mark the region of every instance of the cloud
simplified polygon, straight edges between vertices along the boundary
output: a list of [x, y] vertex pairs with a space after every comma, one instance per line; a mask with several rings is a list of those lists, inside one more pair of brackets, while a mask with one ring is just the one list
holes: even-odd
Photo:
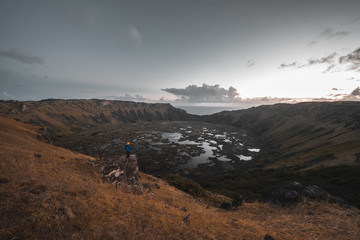
[[337, 54], [335, 52], [323, 58], [315, 58], [317, 59], [311, 58], [306, 61], [308, 62], [304, 64], [296, 61], [288, 64], [286, 63], [280, 64], [279, 69], [290, 67], [301, 68], [318, 64], [330, 64], [324, 72], [323, 70], [323, 73], [328, 72], [333, 69], [334, 69], [336, 65], [333, 63], [335, 62], [334, 59]]
[[351, 53], [347, 54], [347, 55], [339, 57], [339, 63], [344, 65], [348, 65], [347, 70], [356, 71], [360, 72], [360, 48], [357, 49]]
[[11, 49], [7, 51], [0, 49], [0, 56], [5, 58], [9, 58], [15, 60], [25, 63], [30, 64], [42, 64], [44, 63], [44, 59], [41, 57], [35, 56], [23, 50], [14, 48], [9, 48]]
[[336, 55], [335, 51], [334, 53], [333, 53], [328, 56], [322, 58], [316, 59], [309, 59], [307, 65], [321, 64], [324, 63], [333, 63], [333, 60]]
[[231, 87], [227, 90], [219, 85], [210, 86], [212, 85], [203, 84], [201, 87], [194, 85], [190, 85], [185, 88], [174, 88], [160, 89], [163, 91], [170, 93], [180, 97], [182, 101], [195, 102], [213, 102], [211, 103], [220, 102], [234, 102], [239, 94], [235, 88]]
[[249, 60], [246, 65], [247, 67], [251, 67], [255, 65], [256, 62], [252, 60]]
[[358, 21], [360, 21], [360, 17], [356, 17], [358, 18], [355, 18], [347, 22], [341, 24], [341, 25], [345, 25], [352, 24]]
[[335, 30], [332, 28], [326, 28], [321, 34], [321, 36], [327, 38], [327, 39], [338, 38], [344, 37], [350, 34], [350, 31], [342, 30]]
[[280, 64], [279, 68], [282, 69], [282, 68], [293, 67], [298, 67], [298, 62], [294, 61], [296, 62], [294, 62], [287, 64], [286, 63]]
[[[338, 100], [355, 101], [359, 101], [360, 99], [360, 87], [356, 87], [350, 94], [346, 93], [332, 94], [329, 95], [329, 96], [337, 98]], [[344, 89], [338, 89], [340, 91]]]
[[309, 46], [316, 45], [318, 42], [315, 40], [311, 41], [308, 45]]
[[129, 25], [128, 28], [128, 37], [132, 44], [136, 47], [138, 47], [142, 45], [142, 36], [138, 29], [134, 26], [133, 25]]
[[117, 100], [130, 101], [134, 101], [139, 102], [137, 101], [148, 102], [153, 100], [149, 99], [137, 94], [138, 95], [132, 95], [127, 93], [123, 96], [119, 96], [113, 97]]
[[[319, 64], [327, 64], [327, 68], [322, 72], [325, 73], [329, 72], [333, 70], [338, 72], [341, 71], [353, 71], [360, 72], [360, 48], [359, 48], [348, 54], [335, 58], [337, 54], [336, 52], [333, 53], [325, 57], [316, 59], [311, 58], [304, 64], [299, 63], [295, 61], [295, 62], [288, 64], [284, 63], [279, 65], [279, 69], [290, 67], [302, 68], [303, 67]], [[346, 79], [348, 80], [352, 80], [353, 78], [351, 79]]]
[[358, 87], [352, 91], [349, 96], [352, 97], [360, 97], [360, 87]]
[[331, 71], [331, 70], [335, 70], [336, 65], [334, 64], [333, 64], [329, 66], [328, 65], [327, 69], [322, 72], [323, 73], [327, 73]]

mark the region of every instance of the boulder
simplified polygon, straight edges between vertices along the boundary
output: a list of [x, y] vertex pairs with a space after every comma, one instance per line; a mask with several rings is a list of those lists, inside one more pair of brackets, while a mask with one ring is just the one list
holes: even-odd
[[114, 181], [117, 180], [117, 181], [121, 181], [125, 180], [124, 173], [124, 171], [119, 169], [117, 169], [112, 171], [108, 174], [104, 176]]
[[326, 201], [330, 203], [337, 203], [348, 208], [349, 204], [345, 202], [342, 198], [333, 195], [316, 185], [303, 186], [302, 184], [297, 182], [291, 183], [274, 187], [267, 192], [264, 196], [264, 201], [274, 203], [280, 205], [287, 205], [298, 202], [302, 197], [318, 200], [322, 200]]
[[294, 203], [300, 200], [301, 195], [300, 193], [303, 186], [302, 184], [295, 182], [292, 183], [275, 187], [270, 190], [265, 196], [265, 201], [274, 203], [280, 205], [286, 205]]
[[267, 234], [264, 236], [264, 240], [275, 240], [271, 235]]
[[327, 199], [330, 194], [326, 191], [323, 189], [322, 189], [316, 185], [309, 185], [302, 189], [302, 191], [303, 195], [309, 198], [314, 199], [323, 200], [327, 200]]
[[221, 208], [227, 210], [231, 209], [231, 205], [228, 201], [224, 201], [220, 206]]
[[129, 159], [124, 155], [119, 158], [113, 159], [105, 159], [102, 164], [103, 166], [103, 170], [102, 172], [103, 176], [113, 181], [126, 182], [131, 184], [135, 184], [138, 182], [139, 176], [139, 171], [137, 161], [137, 159], [135, 155], [130, 155]]
[[74, 219], [76, 217], [73, 212], [72, 209], [66, 206], [63, 207], [58, 210], [64, 215], [62, 216], [64, 216], [69, 220]]
[[124, 155], [117, 158], [106, 158], [101, 160], [91, 161], [91, 164], [98, 169], [98, 171], [103, 178], [113, 184], [115, 188], [120, 188], [126, 191], [129, 191], [133, 193], [138, 194], [151, 193], [150, 187], [144, 185], [138, 181], [140, 178], [136, 155], [132, 155], [128, 158]]

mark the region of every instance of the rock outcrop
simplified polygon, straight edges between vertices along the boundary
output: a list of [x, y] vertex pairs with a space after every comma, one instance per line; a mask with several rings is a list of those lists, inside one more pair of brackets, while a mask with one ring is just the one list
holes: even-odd
[[129, 159], [124, 155], [119, 158], [115, 159], [108, 159], [104, 160], [103, 172], [102, 173], [104, 177], [108, 179], [112, 182], [116, 181], [121, 182], [125, 182], [133, 185], [138, 183], [139, 175], [139, 171], [137, 161], [137, 159], [135, 155], [130, 155]]
[[349, 204], [340, 197], [331, 194], [325, 190], [315, 185], [305, 186], [297, 182], [291, 183], [275, 187], [269, 190], [264, 196], [264, 201], [280, 205], [289, 205], [298, 202], [302, 198], [308, 198], [316, 200], [321, 200], [326, 201], [330, 203], [336, 203], [349, 208]]
[[120, 187], [128, 189], [135, 193], [141, 194], [145, 192], [144, 186], [138, 180], [140, 178], [136, 155], [132, 155], [128, 158], [124, 155], [118, 158], [110, 158], [101, 160], [97, 160], [97, 161], [93, 163], [99, 170], [100, 175], [102, 176], [104, 180], [112, 183], [116, 188]]

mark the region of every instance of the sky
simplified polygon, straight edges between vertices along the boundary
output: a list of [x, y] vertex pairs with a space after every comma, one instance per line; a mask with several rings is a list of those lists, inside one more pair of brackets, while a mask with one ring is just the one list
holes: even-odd
[[331, 99], [360, 100], [360, 0], [314, 0], [310, 1], [268, 0], [247, 1], [237, 0], [48, 0], [0, 0], [0, 100], [39, 100], [49, 98], [77, 99], [82, 98], [118, 99], [151, 102], [171, 102], [179, 105], [204, 104], [212, 105], [221, 104], [233, 105], [284, 101], [304, 101], [315, 99]]

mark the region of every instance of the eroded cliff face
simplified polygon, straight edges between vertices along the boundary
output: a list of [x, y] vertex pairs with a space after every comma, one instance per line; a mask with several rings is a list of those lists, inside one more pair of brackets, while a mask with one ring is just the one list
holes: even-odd
[[100, 125], [113, 124], [126, 122], [147, 121], [181, 121], [196, 120], [197, 116], [186, 113], [186, 111], [176, 108], [169, 104], [155, 103], [155, 104], [121, 101], [99, 100], [95, 99], [91, 100], [51, 100], [21, 102], [13, 101], [0, 101], [0, 114], [22, 121], [49, 128], [52, 136], [61, 135], [70, 135], [77, 132], [89, 129], [94, 128]]

